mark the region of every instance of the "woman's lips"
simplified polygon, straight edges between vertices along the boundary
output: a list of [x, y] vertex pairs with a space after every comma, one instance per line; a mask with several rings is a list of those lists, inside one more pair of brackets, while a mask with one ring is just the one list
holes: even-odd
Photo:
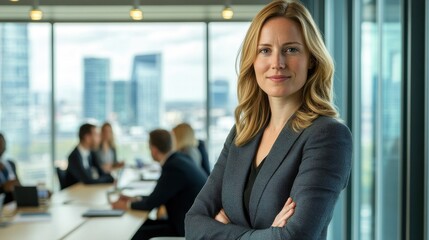
[[282, 82], [287, 80], [291, 78], [290, 76], [282, 75], [273, 75], [268, 77], [266, 77], [270, 80], [276, 82]]

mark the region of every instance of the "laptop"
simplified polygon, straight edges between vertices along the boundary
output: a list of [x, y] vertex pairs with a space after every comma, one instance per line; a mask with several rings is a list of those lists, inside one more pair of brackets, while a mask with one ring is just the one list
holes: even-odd
[[38, 207], [39, 205], [38, 191], [36, 186], [15, 186], [14, 191], [14, 195], [16, 203], [18, 207]]
[[3, 193], [1, 194], [0, 195], [0, 218], [2, 217], [3, 207], [5, 196], [5, 194]]
[[124, 210], [100, 209], [89, 209], [89, 210], [85, 212], [82, 216], [85, 217], [121, 217], [125, 212]]

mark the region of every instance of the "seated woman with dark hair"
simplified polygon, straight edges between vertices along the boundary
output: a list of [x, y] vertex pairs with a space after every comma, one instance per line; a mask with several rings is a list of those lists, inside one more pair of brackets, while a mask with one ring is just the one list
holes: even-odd
[[13, 195], [14, 187], [21, 184], [20, 183], [18, 177], [16, 173], [16, 167], [14, 163], [10, 160], [6, 160], [3, 156], [6, 150], [6, 141], [3, 135], [3, 134], [0, 133], [0, 194], [5, 193], [6, 194], [4, 202], [7, 203], [14, 200]]

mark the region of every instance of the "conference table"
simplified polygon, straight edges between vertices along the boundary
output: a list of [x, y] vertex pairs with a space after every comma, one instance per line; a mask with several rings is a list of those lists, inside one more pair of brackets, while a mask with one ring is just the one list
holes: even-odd
[[[79, 183], [61, 191], [54, 193], [46, 210], [50, 213], [50, 218], [33, 221], [21, 221], [15, 222], [11, 217], [11, 223], [5, 227], [0, 227], [0, 239], [9, 240], [18, 240], [22, 239], [27, 240], [38, 239], [48, 240], [65, 239], [69, 240], [76, 239], [130, 239], [137, 230], [148, 217], [148, 213], [143, 211], [129, 210], [120, 217], [108, 217], [88, 218], [82, 217], [83, 213], [90, 209], [110, 209], [110, 205], [107, 198], [107, 192], [113, 190], [113, 184], [84, 185]], [[22, 211], [31, 211], [35, 209], [20, 209], [16, 210], [16, 205], [12, 203], [5, 206], [3, 210], [3, 216], [11, 216]]]

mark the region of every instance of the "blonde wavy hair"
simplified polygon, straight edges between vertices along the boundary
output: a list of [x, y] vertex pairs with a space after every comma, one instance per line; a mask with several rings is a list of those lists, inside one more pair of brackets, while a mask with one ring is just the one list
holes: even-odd
[[195, 136], [194, 130], [193, 129], [189, 124], [185, 123], [181, 123], [172, 129], [173, 132], [176, 140], [175, 147], [177, 150], [181, 150], [188, 147], [196, 147], [198, 146], [198, 142]]
[[[112, 148], [116, 148], [115, 140], [113, 132], [113, 128], [111, 124], [107, 122], [106, 122], [102, 125], [101, 130], [101, 140], [100, 144], [102, 144], [103, 141], [107, 141], [108, 145]], [[104, 134], [104, 130], [107, 128], [111, 129], [109, 130], [111, 134], [111, 138], [110, 139], [106, 139], [106, 136]]]
[[271, 113], [267, 94], [258, 86], [253, 64], [257, 56], [257, 49], [260, 33], [263, 26], [269, 19], [277, 17], [284, 17], [293, 20], [299, 24], [302, 32], [305, 44], [309, 51], [310, 55], [310, 60], [314, 66], [309, 70], [307, 80], [302, 89], [302, 104], [295, 114], [295, 117], [292, 122], [292, 128], [296, 131], [307, 128], [311, 123], [320, 116], [338, 117], [338, 113], [332, 101], [333, 96], [332, 89], [334, 66], [332, 59], [325, 46], [319, 30], [307, 9], [298, 1], [276, 0], [264, 7], [256, 16], [253, 20], [247, 32], [241, 48], [237, 91], [239, 103], [235, 111], [236, 131], [236, 135], [235, 144], [240, 147], [250, 141], [269, 121]]

